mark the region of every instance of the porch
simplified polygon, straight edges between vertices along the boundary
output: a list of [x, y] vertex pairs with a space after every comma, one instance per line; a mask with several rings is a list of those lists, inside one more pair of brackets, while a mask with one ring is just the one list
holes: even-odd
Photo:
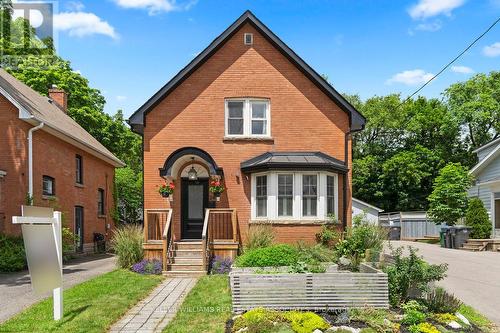
[[202, 275], [208, 272], [211, 258], [218, 256], [234, 259], [238, 253], [240, 241], [236, 209], [226, 208], [209, 208], [205, 210], [201, 235], [201, 239], [189, 239], [178, 237], [178, 233], [172, 220], [173, 212], [172, 208], [165, 209], [146, 209], [144, 217], [144, 239], [143, 246], [145, 259], [161, 259], [163, 266], [163, 274], [172, 276], [195, 275]]

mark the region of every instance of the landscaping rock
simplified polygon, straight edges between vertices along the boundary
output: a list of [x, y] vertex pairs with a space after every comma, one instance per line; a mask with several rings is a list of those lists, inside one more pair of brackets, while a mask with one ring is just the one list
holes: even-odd
[[458, 319], [468, 326], [470, 326], [471, 325], [468, 319], [460, 313], [457, 312], [455, 315]]
[[361, 331], [360, 327], [359, 329], [347, 326], [340, 326], [338, 327], [332, 326], [325, 332], [335, 332], [339, 330], [344, 330], [349, 331], [353, 333], [360, 333]]
[[241, 317], [241, 315], [236, 315], [232, 317], [232, 321], [234, 322], [237, 318]]
[[459, 323], [455, 321], [451, 321], [452, 322], [448, 323], [448, 326], [454, 329], [458, 329], [462, 328], [462, 327]]
[[324, 332], [318, 329], [317, 329], [312, 332], [314, 333], [322, 333]]
[[347, 310], [341, 310], [338, 314], [336, 318], [334, 323], [342, 325], [343, 324], [347, 324], [350, 322], [350, 318], [349, 313]]

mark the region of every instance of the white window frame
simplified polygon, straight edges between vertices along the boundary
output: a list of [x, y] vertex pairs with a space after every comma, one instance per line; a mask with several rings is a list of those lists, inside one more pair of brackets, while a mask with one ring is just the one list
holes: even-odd
[[[225, 137], [232, 138], [271, 138], [271, 104], [269, 99], [261, 98], [226, 98], [225, 101]], [[243, 134], [229, 134], [229, 112], [228, 103], [230, 102], [243, 102]], [[258, 102], [266, 104], [266, 134], [252, 134], [252, 117], [251, 106], [252, 102]]]
[[[338, 174], [324, 171], [318, 172], [292, 171], [271, 171], [251, 174], [251, 220], [266, 221], [298, 220], [309, 221], [328, 220], [327, 207], [327, 176], [334, 176], [334, 214], [338, 218], [339, 208], [338, 204], [339, 196], [339, 189]], [[278, 175], [292, 174], [294, 183], [293, 186], [293, 216], [278, 216]], [[302, 187], [302, 179], [303, 175], [317, 175], [318, 194], [317, 199], [317, 216], [303, 216]], [[256, 192], [256, 176], [267, 175], [267, 217], [257, 217]]]

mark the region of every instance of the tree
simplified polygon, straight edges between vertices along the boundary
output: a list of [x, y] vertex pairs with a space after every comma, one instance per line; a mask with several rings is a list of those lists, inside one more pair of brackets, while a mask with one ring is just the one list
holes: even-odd
[[115, 198], [116, 202], [115, 215], [115, 220], [121, 223], [137, 223], [141, 219], [143, 194], [142, 187], [142, 173], [136, 173], [131, 167], [126, 167], [115, 170]]
[[463, 217], [467, 208], [468, 196], [467, 191], [472, 183], [472, 177], [469, 175], [468, 170], [458, 163], [450, 163], [440, 170], [439, 174], [434, 181], [433, 190], [431, 194], [428, 198], [430, 204], [428, 212], [430, 216], [436, 224], [445, 223], [448, 225], [454, 225], [459, 218]]
[[467, 81], [454, 84], [449, 87], [444, 93], [452, 115], [458, 120], [466, 136], [465, 139], [471, 150], [480, 146], [491, 140], [500, 136], [500, 71], [493, 71], [488, 74], [479, 73]]
[[486, 239], [491, 236], [492, 226], [491, 222], [489, 218], [488, 213], [484, 206], [483, 202], [478, 198], [472, 198], [469, 202], [466, 214], [465, 221], [466, 225], [472, 228], [470, 237], [474, 239]]

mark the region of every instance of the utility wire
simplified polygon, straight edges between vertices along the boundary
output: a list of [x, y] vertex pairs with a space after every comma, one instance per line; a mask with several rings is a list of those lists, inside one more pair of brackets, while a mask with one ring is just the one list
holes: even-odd
[[408, 97], [396, 107], [396, 109], [407, 102], [424, 88], [432, 81], [445, 71], [445, 70], [455, 62], [465, 53], [471, 48], [482, 38], [499, 22], [500, 22], [500, 16], [496, 21], [491, 24], [488, 28], [471, 43], [457, 56], [442, 68], [440, 71], [427, 81], [419, 88]]

